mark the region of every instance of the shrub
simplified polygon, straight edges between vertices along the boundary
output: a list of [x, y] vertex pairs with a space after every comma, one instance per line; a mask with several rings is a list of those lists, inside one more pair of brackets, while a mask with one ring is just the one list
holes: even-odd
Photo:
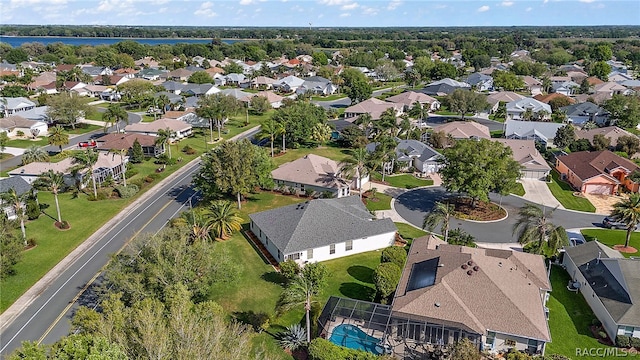
[[156, 179], [150, 175], [149, 175], [145, 177], [144, 180], [146, 183], [150, 183], [154, 181]]
[[631, 337], [630, 340], [630, 346], [636, 348], [640, 348], [640, 338], [636, 337]]
[[182, 152], [183, 152], [189, 155], [192, 155], [196, 153], [196, 151], [195, 149], [188, 145], [187, 145], [183, 147]]
[[386, 248], [382, 251], [381, 260], [382, 263], [393, 263], [397, 265], [401, 270], [404, 266], [407, 258], [407, 254], [405, 249], [401, 247], [395, 246], [390, 247]]
[[591, 323], [592, 323], [593, 326], [601, 326], [601, 322], [598, 318], [594, 318]]
[[459, 228], [455, 228], [457, 229], [452, 229], [449, 233], [448, 239], [448, 243], [454, 245], [460, 245], [474, 248], [478, 246], [475, 243], [475, 237], [463, 230]]
[[115, 189], [119, 197], [124, 199], [129, 198], [135, 195], [139, 190], [138, 186], [131, 184], [127, 185], [129, 186], [116, 186]]
[[289, 259], [281, 263], [280, 264], [280, 269], [282, 274], [287, 280], [291, 280], [292, 279], [300, 273], [300, 266], [294, 261], [290, 259]]
[[35, 238], [29, 238], [27, 241], [27, 246], [32, 247], [36, 246], [37, 244], [37, 242]]
[[401, 276], [402, 271], [400, 267], [394, 263], [388, 262], [378, 265], [374, 273], [374, 282], [382, 304], [386, 304], [389, 297], [395, 291]]
[[327, 340], [320, 338], [315, 338], [309, 345], [309, 360], [343, 360], [347, 359], [352, 360], [375, 360], [379, 358], [372, 353], [359, 350], [345, 348], [334, 344]]
[[26, 134], [22, 131], [20, 130], [19, 129], [16, 133], [17, 136], [21, 137], [25, 135]]
[[91, 201], [99, 201], [107, 199], [109, 196], [109, 194], [104, 190], [99, 190], [97, 193], [97, 197], [92, 193], [88, 196], [88, 200]]
[[142, 188], [144, 181], [144, 179], [138, 178], [139, 179], [132, 180], [128, 180], [129, 185], [134, 185], [138, 187], [140, 189]]
[[40, 216], [41, 212], [40, 207], [37, 202], [35, 198], [30, 198], [27, 200], [26, 205], [26, 210], [25, 214], [29, 220], [34, 220], [38, 218]]
[[615, 340], [616, 346], [625, 348], [630, 346], [630, 337], [625, 335], [617, 335]]
[[607, 333], [605, 331], [601, 330], [599, 331], [598, 332], [598, 336], [603, 339], [607, 339], [608, 337]]
[[315, 192], [313, 189], [308, 188], [306, 189], [305, 190], [305, 196], [308, 197], [312, 197]]
[[280, 333], [277, 337], [279, 344], [284, 348], [293, 351], [303, 347], [306, 341], [306, 330], [299, 324], [295, 324], [291, 326], [288, 326], [284, 332]]

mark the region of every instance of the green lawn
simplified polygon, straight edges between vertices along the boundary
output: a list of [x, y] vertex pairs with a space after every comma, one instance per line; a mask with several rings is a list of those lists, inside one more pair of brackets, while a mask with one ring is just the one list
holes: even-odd
[[346, 95], [342, 94], [331, 94], [333, 95], [323, 96], [312, 96], [311, 100], [312, 99], [314, 101], [335, 101], [333, 100], [341, 99], [346, 97]]
[[[600, 229], [585, 229], [581, 231], [587, 241], [596, 240], [610, 247], [617, 245], [624, 245], [626, 238], [626, 230]], [[633, 232], [628, 245], [640, 250], [640, 233], [636, 232]], [[622, 253], [623, 256], [628, 257], [636, 257], [640, 256], [640, 253]]]
[[73, 135], [78, 135], [83, 134], [97, 130], [99, 130], [103, 129], [103, 126], [94, 125], [90, 124], [80, 123], [75, 125], [75, 129], [74, 129], [70, 127], [65, 128], [65, 130], [68, 134]]
[[552, 176], [552, 182], [547, 184], [551, 192], [558, 201], [567, 209], [589, 212], [595, 212], [595, 207], [586, 198], [574, 196], [573, 193], [576, 191], [572, 189], [570, 184], [560, 180], [558, 172], [554, 170], [551, 172]]
[[103, 113], [96, 110], [85, 115], [85, 118], [89, 120], [99, 121], [103, 121], [103, 117], [102, 119]]
[[520, 183], [516, 183], [516, 184], [515, 188], [511, 191], [511, 194], [514, 194], [519, 196], [523, 196], [525, 195], [525, 191], [523, 185]]
[[317, 300], [323, 305], [330, 296], [334, 296], [345, 297], [368, 301], [373, 301], [375, 294], [375, 287], [373, 279], [373, 274], [376, 268], [380, 263], [381, 251], [372, 251], [323, 262], [329, 270], [330, 278], [327, 286]]
[[45, 137], [41, 137], [33, 140], [31, 139], [12, 139], [7, 141], [7, 147], [26, 148], [27, 148], [34, 145], [39, 146], [44, 146], [48, 145], [48, 139], [45, 135]]
[[491, 131], [490, 134], [491, 138], [504, 138], [504, 136], [505, 132], [502, 130], [494, 130], [496, 131]]
[[369, 198], [365, 199], [365, 205], [368, 210], [372, 211], [387, 210], [392, 209], [390, 204], [392, 197], [388, 195], [381, 193], [376, 193], [375, 198]]
[[[595, 316], [581, 294], [568, 291], [566, 287], [570, 279], [566, 271], [558, 266], [553, 266], [550, 277], [553, 290], [547, 305], [549, 309], [549, 325], [551, 333], [552, 342], [547, 344], [545, 355], [556, 353], [572, 358], [576, 358], [576, 349], [593, 348], [607, 348], [608, 346], [601, 344], [593, 337], [589, 328]], [[605, 360], [614, 357], [604, 357]]]
[[[421, 179], [414, 176], [410, 174], [402, 174], [398, 175], [386, 175], [384, 181], [391, 186], [400, 188], [411, 189], [424, 186], [428, 186], [433, 185], [433, 180], [429, 179]], [[382, 178], [380, 174], [374, 171], [371, 176], [373, 180], [380, 181]], [[371, 185], [375, 188], [375, 183]]]
[[403, 223], [396, 222], [395, 224], [398, 229], [398, 231], [402, 238], [408, 241], [410, 241], [416, 238], [418, 238], [427, 234], [428, 233], [411, 225]]

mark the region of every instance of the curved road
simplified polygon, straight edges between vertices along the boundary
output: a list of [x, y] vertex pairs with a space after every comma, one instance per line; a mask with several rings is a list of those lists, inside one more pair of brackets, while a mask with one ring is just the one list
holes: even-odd
[[[194, 161], [183, 168], [143, 195], [139, 201], [117, 215], [112, 226], [105, 225], [98, 232], [100, 236], [47, 284], [43, 290], [12, 319], [7, 320], [9, 309], [0, 316], [3, 322], [0, 326], [0, 357], [4, 357], [20, 346], [22, 341], [36, 341], [46, 343], [53, 343], [70, 332], [70, 320], [79, 305], [94, 306], [97, 302], [91, 288], [100, 285], [100, 275], [104, 266], [108, 263], [111, 254], [116, 253], [140, 232], [156, 232], [166, 225], [169, 220], [191, 205], [197, 202], [197, 194], [191, 184], [192, 176], [200, 167], [200, 161]], [[251, 130], [239, 137], [251, 137], [258, 131], [259, 127]]]
[[[516, 221], [518, 211], [524, 204], [529, 202], [521, 198], [512, 195], [501, 197], [495, 194], [489, 195], [493, 202], [502, 204], [508, 214], [506, 219], [499, 221], [487, 223], [483, 223], [454, 219], [450, 223], [450, 228], [461, 228], [474, 236], [477, 242], [488, 243], [513, 243], [518, 241], [512, 233], [512, 228]], [[403, 218], [415, 226], [422, 227], [424, 216], [433, 208], [435, 201], [441, 201], [453, 195], [441, 187], [428, 187], [405, 192], [396, 198], [394, 206], [397, 213]], [[603, 216], [575, 211], [558, 209], [554, 211], [549, 219], [556, 225], [560, 225], [567, 229], [600, 226]]]

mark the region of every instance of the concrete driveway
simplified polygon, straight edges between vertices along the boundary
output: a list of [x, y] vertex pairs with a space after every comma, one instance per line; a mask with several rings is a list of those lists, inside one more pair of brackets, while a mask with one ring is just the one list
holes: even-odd
[[586, 194], [585, 192], [584, 197], [586, 198], [593, 204], [596, 209], [596, 213], [605, 215], [609, 215], [613, 209], [613, 205], [628, 198], [626, 195], [622, 195], [618, 196], [610, 195]]
[[529, 201], [547, 206], [552, 208], [565, 209], [560, 203], [553, 195], [549, 189], [546, 182], [540, 180], [534, 179], [521, 179], [520, 182], [522, 184], [525, 191], [524, 199]]
[[[454, 219], [450, 223], [450, 228], [461, 228], [474, 236], [478, 243], [513, 243], [517, 242], [516, 236], [511, 232], [516, 221], [519, 209], [526, 203], [531, 203], [520, 197], [514, 196], [501, 196], [492, 193], [490, 197], [493, 202], [500, 204], [507, 211], [508, 215], [506, 219], [500, 221], [483, 223]], [[436, 201], [441, 201], [453, 195], [441, 187], [434, 186], [407, 191], [399, 195], [393, 204], [396, 212], [409, 223], [421, 228], [424, 217], [432, 208]], [[585, 213], [567, 210], [557, 209], [549, 217], [549, 221], [556, 225], [561, 225], [566, 229], [592, 227], [599, 227], [604, 216], [595, 214]], [[544, 206], [548, 214], [552, 210], [551, 206]]]

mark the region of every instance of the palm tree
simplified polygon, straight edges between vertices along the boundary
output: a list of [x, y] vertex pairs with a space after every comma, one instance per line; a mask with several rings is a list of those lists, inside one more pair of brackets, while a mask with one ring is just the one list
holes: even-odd
[[60, 223], [62, 223], [60, 208], [58, 199], [58, 195], [64, 185], [64, 177], [63, 173], [59, 172], [54, 172], [53, 170], [49, 170], [49, 171], [42, 174], [38, 179], [39, 185], [45, 188], [53, 194], [54, 196], [56, 206], [58, 221]]
[[355, 176], [357, 180], [357, 184], [360, 198], [362, 199], [362, 178], [367, 176], [369, 174], [369, 170], [370, 156], [365, 148], [361, 147], [350, 151], [350, 157], [344, 160], [339, 164], [340, 172], [344, 174], [349, 177]]
[[279, 312], [286, 311], [292, 308], [300, 305], [304, 305], [306, 317], [307, 342], [310, 342], [310, 313], [311, 307], [314, 302], [313, 297], [319, 294], [325, 284], [327, 274], [327, 270], [324, 264], [320, 263], [311, 263], [306, 265], [299, 274], [292, 279], [278, 301], [277, 308]]
[[[396, 158], [396, 153], [395, 149], [397, 145], [397, 143], [393, 137], [389, 136], [382, 136], [377, 144], [374, 152], [372, 155], [375, 160], [376, 167], [379, 161], [381, 167], [382, 181], [384, 181], [386, 172], [386, 168], [389, 167], [390, 174], [393, 170], [394, 162]], [[374, 166], [372, 166], [372, 171], [374, 171]]]
[[231, 236], [234, 231], [240, 230], [243, 219], [239, 216], [238, 211], [229, 201], [214, 201], [208, 209], [209, 210], [208, 214], [212, 224], [211, 229], [216, 240], [225, 240]]
[[128, 149], [112, 149], [108, 152], [115, 155], [119, 155], [121, 160], [121, 172], [123, 180], [123, 184], [126, 188], [127, 185], [126, 172], [126, 165], [124, 161], [124, 156], [128, 153]]
[[106, 133], [107, 128], [115, 124], [117, 133], [120, 133], [119, 124], [123, 120], [127, 125], [129, 124], [127, 112], [117, 103], [111, 103], [106, 110], [102, 115], [102, 118], [105, 123], [104, 129]]
[[423, 229], [427, 229], [431, 233], [437, 226], [437, 225], [441, 224], [441, 228], [444, 233], [444, 241], [448, 242], [449, 223], [451, 218], [454, 216], [455, 206], [452, 204], [440, 202], [436, 202], [430, 212], [424, 217], [423, 224]]
[[183, 212], [182, 214], [171, 223], [175, 226], [184, 226], [189, 228], [189, 235], [192, 241], [211, 241], [212, 219], [209, 215], [210, 215], [209, 209], [195, 209]]
[[276, 122], [276, 124], [277, 134], [282, 135], [282, 152], [285, 152], [286, 150], [286, 144], [285, 140], [286, 134], [286, 124], [283, 122]]
[[513, 234], [518, 234], [518, 242], [524, 245], [536, 243], [538, 255], [543, 252], [543, 245], [546, 241], [548, 247], [554, 254], [559, 248], [568, 244], [568, 237], [565, 230], [562, 226], [557, 226], [549, 222], [549, 218], [556, 209], [551, 210], [548, 214], [539, 207], [533, 204], [525, 204], [519, 211], [519, 216], [513, 227]]
[[626, 224], [626, 231], [625, 248], [629, 246], [630, 237], [640, 222], [640, 193], [632, 193], [628, 198], [613, 205], [613, 210], [611, 213], [612, 217], [621, 222]]
[[161, 109], [163, 114], [166, 114], [166, 108], [171, 102], [169, 98], [166, 94], [160, 94], [157, 99], [158, 99], [158, 105], [160, 105]]
[[26, 233], [25, 227], [24, 223], [26, 215], [24, 202], [25, 202], [28, 193], [20, 195], [16, 193], [15, 189], [11, 188], [8, 191], [0, 194], [0, 198], [4, 201], [9, 203], [17, 217], [17, 220], [19, 220], [21, 229], [24, 246], [27, 246]]
[[62, 146], [69, 144], [69, 135], [65, 132], [63, 127], [60, 125], [56, 125], [56, 126], [49, 128], [48, 144], [50, 145], [59, 146], [60, 152], [62, 152]]
[[166, 145], [168, 149], [169, 153], [169, 157], [171, 160], [171, 150], [170, 143], [171, 135], [171, 131], [168, 127], [167, 129], [159, 129], [157, 133], [157, 137], [155, 142], [156, 146], [160, 144], [164, 146]]
[[48, 161], [49, 157], [48, 153], [43, 148], [36, 145], [33, 145], [26, 149], [22, 156], [22, 164], [25, 165], [33, 162]]
[[278, 126], [277, 122], [272, 119], [268, 119], [262, 123], [260, 131], [256, 136], [257, 140], [269, 139], [271, 148], [271, 157], [274, 157], [274, 143], [275, 137], [278, 132]]
[[196, 111], [197, 115], [210, 120], [210, 124], [211, 142], [213, 142], [213, 126], [215, 122], [218, 129], [218, 138], [221, 138], [221, 128], [223, 127], [229, 116], [236, 114], [243, 106], [238, 100], [231, 96], [218, 93], [218, 94], [207, 95], [200, 98], [198, 102], [198, 107]]
[[93, 185], [94, 197], [97, 198], [97, 189], [95, 175], [93, 170], [93, 166], [98, 162], [99, 153], [93, 149], [89, 148], [85, 151], [79, 152], [74, 154], [72, 162], [78, 169], [88, 169], [89, 173], [90, 173]]

